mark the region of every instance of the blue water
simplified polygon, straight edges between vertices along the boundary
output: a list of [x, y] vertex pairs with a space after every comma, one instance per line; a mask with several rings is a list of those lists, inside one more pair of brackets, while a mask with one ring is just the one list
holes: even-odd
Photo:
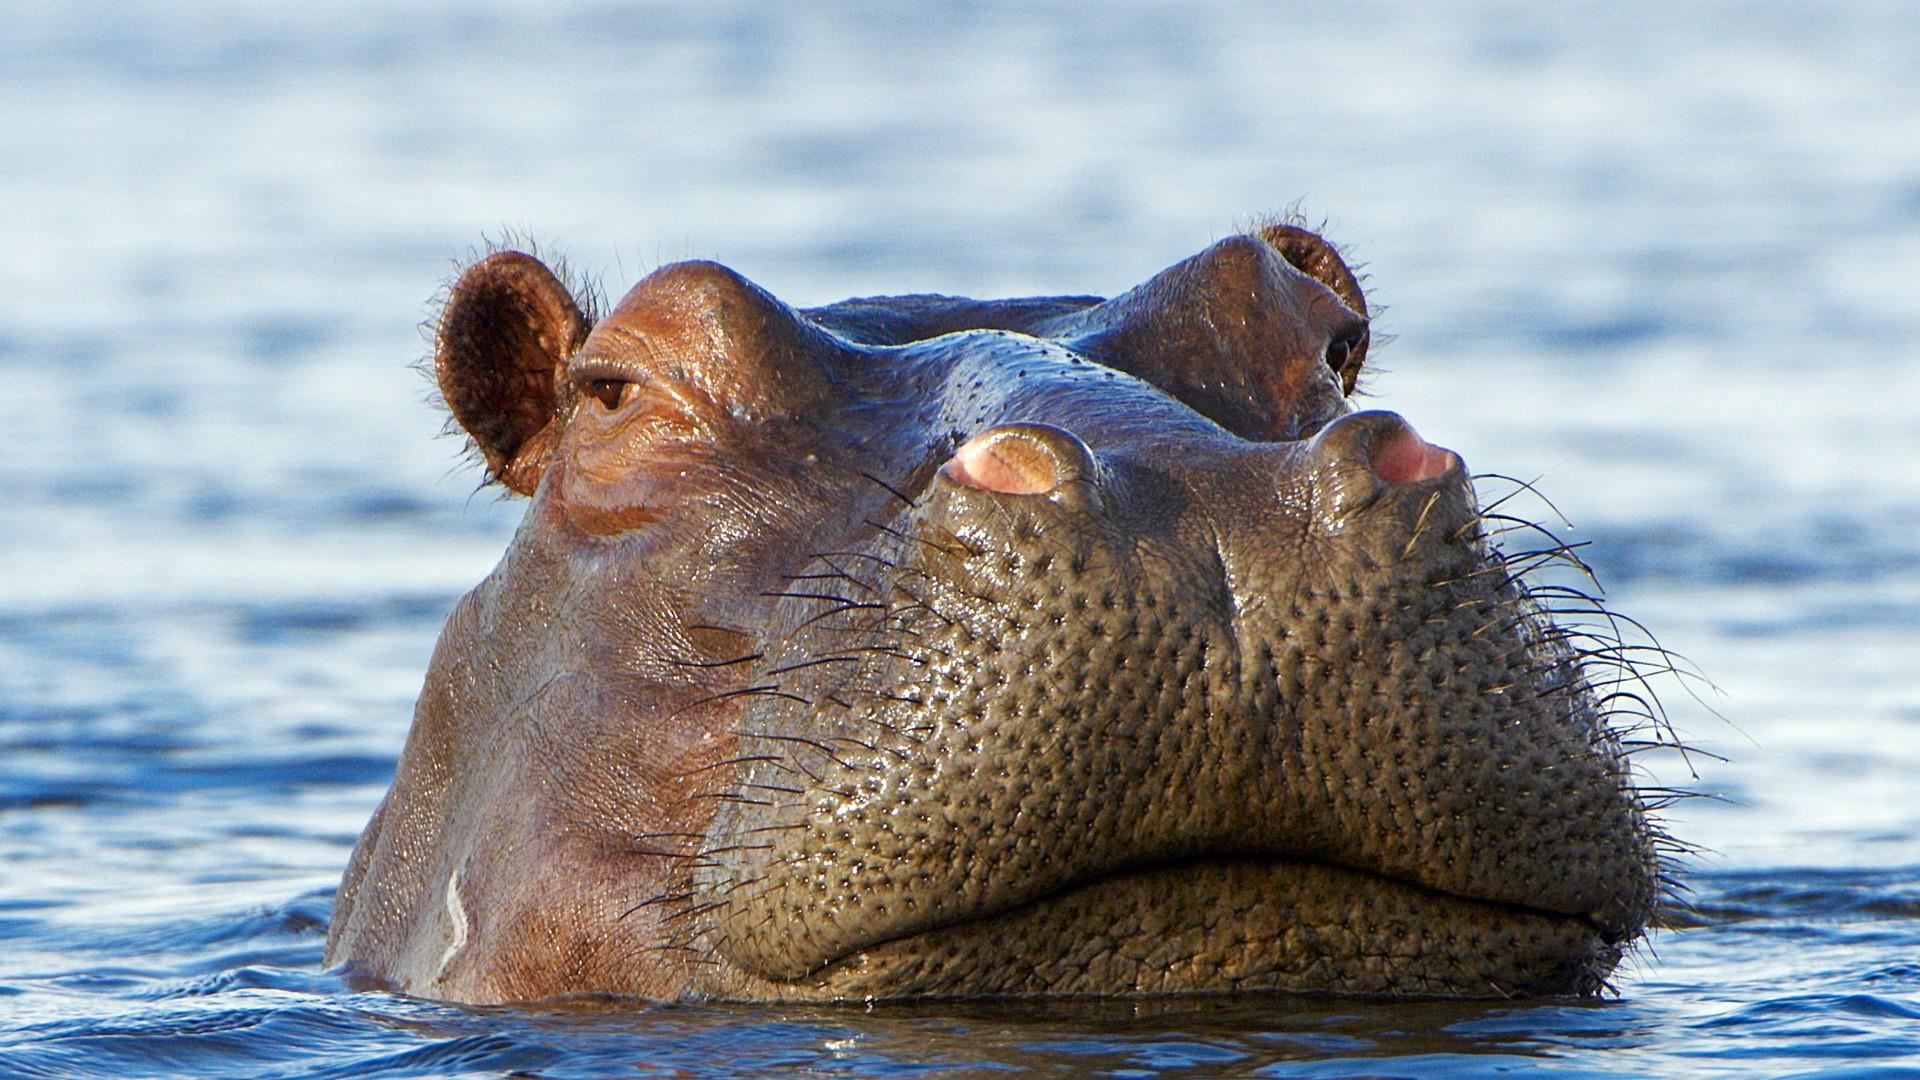
[[[895, 15], [837, 6], [238, 4], [0, 5], [0, 1074], [217, 1076], [961, 1071], [1414, 1076], [1545, 1070], [1596, 1075], [1920, 1075], [1920, 279], [1920, 20], [1905, 3], [1323, 6], [965, 5]], [[796, 304], [887, 291], [1114, 292], [1268, 211], [1295, 205], [1368, 266], [1390, 345], [1369, 390], [1478, 468], [1541, 479], [1623, 610], [1645, 621], [1719, 687], [1663, 687], [1676, 726], [1709, 757], [1642, 759], [1652, 782], [1707, 792], [1668, 811], [1674, 833], [1705, 848], [1688, 875], [1698, 909], [1632, 960], [1609, 1001], [1389, 1004], [1308, 998], [857, 1008], [644, 1007], [473, 1010], [350, 990], [318, 966], [332, 892], [356, 834], [385, 787], [440, 619], [502, 551], [521, 506], [477, 487], [414, 370], [427, 296], [483, 237], [528, 233], [616, 292], [662, 261], [718, 257]]]

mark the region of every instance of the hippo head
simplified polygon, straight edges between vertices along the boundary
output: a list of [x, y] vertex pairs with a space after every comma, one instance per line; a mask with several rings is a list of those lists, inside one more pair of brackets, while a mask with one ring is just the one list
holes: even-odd
[[1223, 241], [1116, 298], [881, 297], [796, 311], [719, 264], [680, 262], [647, 276], [597, 322], [534, 257], [498, 252], [464, 271], [439, 320], [436, 370], [445, 399], [500, 483], [532, 500], [503, 562], [448, 618], [391, 791], [362, 837], [337, 898], [327, 955], [368, 979], [423, 995], [480, 1002], [590, 993], [767, 1000], [1308, 989], [1403, 995], [1594, 993], [1650, 920], [1660, 888], [1659, 843], [1580, 647], [1548, 621], [1518, 559], [1499, 553], [1461, 461], [1391, 413], [1348, 408], [1369, 345], [1366, 300], [1334, 249], [1309, 231], [1279, 224]]

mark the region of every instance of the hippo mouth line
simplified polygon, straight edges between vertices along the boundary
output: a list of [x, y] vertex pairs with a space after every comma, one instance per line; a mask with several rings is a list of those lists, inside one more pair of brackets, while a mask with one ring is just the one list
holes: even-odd
[[[867, 984], [888, 988], [867, 997], [952, 993], [964, 996], [1135, 993], [1317, 988], [1349, 993], [1486, 997], [1533, 993], [1593, 993], [1621, 956], [1621, 937], [1589, 917], [1500, 901], [1467, 898], [1367, 871], [1285, 856], [1213, 855], [1145, 863], [1082, 879], [1041, 894], [846, 949], [802, 980], [840, 995], [860, 995]], [[970, 972], [967, 985], [947, 987], [942, 978], [954, 966]], [[1345, 975], [1328, 979], [1328, 965], [1351, 961]]]

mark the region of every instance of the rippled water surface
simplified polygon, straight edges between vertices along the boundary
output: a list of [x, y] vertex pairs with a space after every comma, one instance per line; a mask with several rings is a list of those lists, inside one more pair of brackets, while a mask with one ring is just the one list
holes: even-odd
[[[1907, 5], [1423, 5], [1416, 9], [958, 6], [897, 16], [835, 5], [618, 8], [565, 4], [446, 8], [423, 5], [4, 5], [0, 83], [0, 947], [0, 1075], [536, 1074], [963, 1071], [1412, 1076], [1533, 1069], [1640, 1075], [1920, 1074], [1920, 169], [1920, 22]], [[1391, 345], [1371, 391], [1478, 468], [1542, 480], [1623, 610], [1647, 622], [1721, 688], [1665, 689], [1676, 725], [1712, 758], [1646, 760], [1651, 782], [1713, 793], [1670, 810], [1673, 831], [1707, 849], [1687, 876], [1699, 910], [1634, 958], [1608, 1001], [1393, 1004], [1302, 998], [829, 1009], [601, 1006], [470, 1010], [351, 990], [318, 967], [332, 892], [355, 836], [386, 785], [440, 619], [502, 551], [521, 507], [480, 491], [413, 371], [426, 298], [482, 236], [529, 233], [616, 292], [661, 261], [717, 257], [797, 304], [875, 292], [1110, 292], [1294, 202], [1367, 265]]]

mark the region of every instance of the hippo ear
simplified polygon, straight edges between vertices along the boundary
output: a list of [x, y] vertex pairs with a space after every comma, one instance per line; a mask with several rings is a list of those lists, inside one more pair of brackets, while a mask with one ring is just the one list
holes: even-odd
[[1258, 234], [1293, 266], [1331, 288], [1354, 313], [1364, 316], [1368, 315], [1368, 307], [1357, 277], [1344, 262], [1333, 245], [1317, 234], [1300, 227], [1284, 223], [1266, 226]]
[[519, 494], [530, 495], [538, 484], [556, 436], [556, 388], [566, 362], [587, 335], [587, 320], [565, 285], [538, 259], [518, 251], [497, 252], [465, 269], [452, 288], [438, 324], [435, 363], [439, 388], [456, 421], [467, 431], [486, 460], [488, 480], [497, 480]]
[[[1292, 224], [1278, 223], [1260, 229], [1259, 236], [1279, 252], [1292, 266], [1327, 286], [1356, 314], [1364, 318], [1370, 313], [1357, 277], [1342, 259], [1334, 246], [1316, 233]], [[1335, 343], [1335, 348], [1345, 349], [1348, 354], [1336, 367], [1346, 393], [1352, 394], [1371, 339], [1364, 328], [1353, 342]], [[1330, 355], [1330, 362], [1338, 358]]]

